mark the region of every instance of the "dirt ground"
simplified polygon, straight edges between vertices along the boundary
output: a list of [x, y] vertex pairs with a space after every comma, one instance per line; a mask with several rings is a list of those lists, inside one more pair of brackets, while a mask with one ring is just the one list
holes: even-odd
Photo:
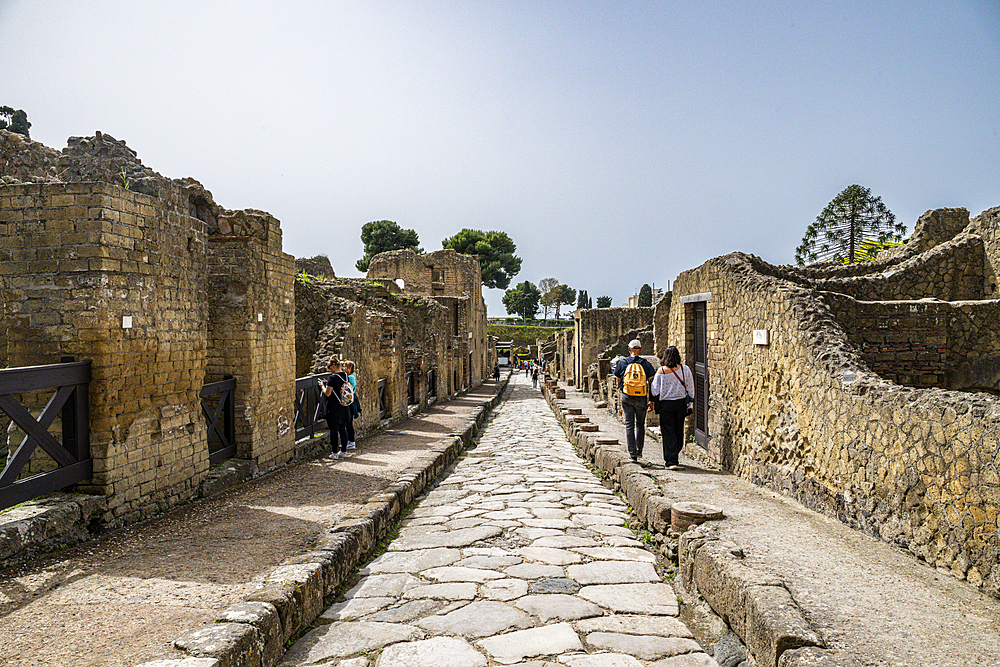
[[18, 569], [0, 573], [0, 664], [12, 667], [129, 667], [148, 660], [178, 656], [171, 643], [185, 631], [213, 622], [218, 612], [258, 586], [266, 573], [288, 558], [309, 549], [319, 534], [372, 494], [394, 482], [400, 472], [425, 450], [425, 446], [461, 426], [474, 407], [493, 394], [497, 385], [490, 380], [476, 390], [395, 425], [391, 430], [363, 440], [351, 457], [337, 461], [321, 458], [296, 464], [209, 499], [201, 500], [149, 521], [113, 533], [65, 552], [52, 554]]

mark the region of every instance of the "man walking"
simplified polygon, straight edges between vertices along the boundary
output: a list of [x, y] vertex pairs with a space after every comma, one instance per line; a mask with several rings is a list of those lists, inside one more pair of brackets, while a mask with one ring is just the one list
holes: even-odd
[[630, 356], [619, 361], [613, 373], [618, 379], [622, 410], [625, 420], [628, 451], [632, 461], [636, 461], [641, 457], [644, 443], [646, 414], [648, 407], [652, 404], [651, 397], [650, 384], [656, 371], [651, 364], [640, 356], [642, 348], [641, 343], [637, 338], [628, 343]]

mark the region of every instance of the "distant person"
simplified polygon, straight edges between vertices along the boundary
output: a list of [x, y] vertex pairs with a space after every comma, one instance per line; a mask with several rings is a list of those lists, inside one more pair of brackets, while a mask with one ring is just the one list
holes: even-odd
[[336, 460], [342, 455], [347, 456], [346, 446], [348, 441], [347, 426], [349, 419], [349, 406], [342, 405], [341, 400], [343, 385], [349, 384], [347, 375], [343, 370], [339, 359], [335, 354], [329, 361], [328, 368], [331, 374], [327, 379], [318, 381], [326, 399], [325, 404], [325, 415], [329, 430], [332, 449], [329, 458]]
[[352, 387], [354, 396], [353, 402], [349, 409], [349, 418], [347, 424], [347, 438], [348, 436], [347, 450], [352, 450], [356, 449], [356, 434], [353, 422], [360, 414], [360, 402], [357, 390], [357, 377], [355, 373], [355, 363], [350, 360], [344, 360], [342, 363], [344, 370], [348, 375], [348, 380]]
[[646, 411], [652, 409], [653, 405], [651, 398], [650, 384], [656, 371], [651, 364], [640, 356], [642, 348], [641, 343], [638, 339], [634, 339], [628, 344], [630, 356], [621, 359], [615, 367], [614, 374], [617, 378], [621, 405], [625, 421], [628, 452], [632, 462], [641, 458], [644, 444]]
[[691, 413], [691, 404], [694, 399], [694, 381], [690, 368], [682, 363], [678, 349], [673, 345], [666, 349], [659, 368], [654, 376], [651, 386], [652, 395], [656, 401], [659, 417], [664, 461], [667, 468], [673, 470], [680, 469], [679, 454], [683, 447], [685, 418]]
[[498, 382], [500, 378], [500, 369], [499, 364], [495, 365], [495, 366], [493, 374], [494, 380]]
[[533, 388], [537, 388], [539, 372], [538, 368], [534, 367], [531, 374], [532, 384]]

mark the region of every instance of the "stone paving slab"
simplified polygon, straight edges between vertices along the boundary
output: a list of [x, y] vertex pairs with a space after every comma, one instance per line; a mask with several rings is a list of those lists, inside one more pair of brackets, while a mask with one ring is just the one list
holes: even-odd
[[359, 572], [359, 581], [320, 618], [325, 624], [303, 637], [286, 653], [281, 665], [304, 667], [323, 664], [348, 667], [513, 665], [523, 667], [608, 667], [717, 665], [692, 639], [692, 632], [679, 620], [676, 593], [654, 568], [656, 559], [625, 525], [627, 506], [605, 488], [577, 456], [539, 392], [514, 379], [509, 396], [483, 430], [478, 441], [407, 518], [388, 550]]

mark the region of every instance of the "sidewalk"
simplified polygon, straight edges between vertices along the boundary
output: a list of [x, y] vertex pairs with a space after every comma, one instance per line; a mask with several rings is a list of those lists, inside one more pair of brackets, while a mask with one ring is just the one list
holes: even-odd
[[391, 430], [363, 440], [351, 457], [337, 461], [321, 458], [293, 465], [216, 496], [179, 508], [165, 515], [58, 554], [51, 554], [16, 571], [0, 573], [0, 664], [12, 667], [128, 667], [159, 657], [176, 657], [173, 641], [190, 628], [213, 623], [219, 611], [261, 586], [264, 575], [290, 557], [310, 549], [318, 536], [391, 482], [433, 443], [462, 425], [477, 406], [494, 394], [496, 384], [491, 380], [469, 393], [394, 425]]
[[541, 394], [523, 376], [513, 376], [508, 394], [479, 439], [401, 523], [399, 533], [384, 553], [367, 566], [341, 600], [322, 613], [319, 626], [298, 640], [284, 655], [282, 666], [337, 665], [341, 667], [486, 667], [492, 665], [540, 667], [719, 667], [704, 652], [680, 619], [676, 593], [655, 566], [656, 559], [625, 525], [629, 519], [628, 507], [600, 483], [575, 452]]
[[[852, 529], [835, 520], [802, 507], [780, 495], [729, 474], [707, 468], [681, 453], [682, 471], [665, 471], [660, 442], [647, 434], [643, 453], [645, 473], [662, 485], [663, 494], [674, 501], [697, 501], [723, 508], [726, 518], [705, 524], [742, 549], [745, 563], [779, 578], [827, 647], [853, 657], [860, 665], [884, 667], [995, 667], [1000, 664], [1000, 601], [949, 575], [939, 573], [909, 554]], [[579, 409], [599, 426], [602, 437], [617, 438], [625, 450], [625, 428], [606, 408], [596, 408], [589, 396], [568, 389], [564, 406]], [[698, 445], [688, 444], [685, 452]]]

